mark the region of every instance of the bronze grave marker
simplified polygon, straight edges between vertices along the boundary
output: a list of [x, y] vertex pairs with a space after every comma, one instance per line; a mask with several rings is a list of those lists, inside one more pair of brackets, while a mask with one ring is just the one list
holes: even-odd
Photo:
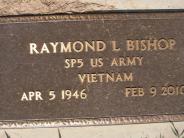
[[[158, 119], [158, 121], [179, 120], [183, 120], [184, 106], [184, 13], [126, 13], [122, 14], [95, 14], [73, 15], [37, 16], [13, 17], [4, 17], [0, 18], [0, 120], [3, 122], [10, 121], [33, 120], [73, 120], [74, 123], [76, 119], [82, 120], [99, 119], [113, 119], [124, 118], [114, 123], [125, 123], [126, 118], [129, 118], [128, 122], [138, 117], [141, 121], [147, 118], [154, 122]], [[158, 117], [157, 119], [153, 120], [151, 118]]]

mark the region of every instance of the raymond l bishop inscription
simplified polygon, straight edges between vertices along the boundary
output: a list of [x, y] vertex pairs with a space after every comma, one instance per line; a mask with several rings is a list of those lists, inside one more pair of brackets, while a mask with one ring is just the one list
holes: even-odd
[[184, 13], [136, 13], [114, 14], [97, 14], [44, 16], [4, 17], [0, 17], [0, 103], [0, 120], [2, 121], [15, 120], [13, 121], [28, 120], [81, 119], [134, 117], [157, 116], [165, 117], [172, 116], [174, 121], [178, 116], [182, 121], [184, 110]]

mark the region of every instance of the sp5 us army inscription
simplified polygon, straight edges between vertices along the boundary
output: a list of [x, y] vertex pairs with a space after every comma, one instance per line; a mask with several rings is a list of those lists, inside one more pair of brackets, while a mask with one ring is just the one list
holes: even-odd
[[105, 124], [131, 123], [144, 122], [153, 122], [174, 120], [175, 121], [183, 120], [184, 106], [184, 24], [184, 13], [129, 13], [127, 14], [107, 14], [48, 16], [18, 17], [0, 18], [0, 113], [1, 127], [5, 127], [11, 124], [23, 124], [27, 122], [36, 122], [45, 126], [44, 123], [50, 126], [58, 125]]

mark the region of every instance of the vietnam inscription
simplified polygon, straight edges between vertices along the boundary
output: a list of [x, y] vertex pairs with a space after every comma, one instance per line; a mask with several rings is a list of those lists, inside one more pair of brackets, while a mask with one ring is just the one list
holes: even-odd
[[82, 19], [75, 19], [63, 20], [60, 16], [43, 21], [36, 21], [1, 23], [0, 28], [0, 102], [0, 120], [42, 119], [71, 118], [93, 118], [154, 115], [182, 115], [184, 112], [184, 106], [183, 102], [184, 98], [184, 41], [183, 37], [184, 33], [184, 18], [172, 17], [172, 13], [168, 13], [168, 19], [158, 13], [155, 15], [145, 16], [141, 14], [132, 18], [131, 15], [127, 16], [123, 14], [101, 16], [101, 19], [83, 15]]

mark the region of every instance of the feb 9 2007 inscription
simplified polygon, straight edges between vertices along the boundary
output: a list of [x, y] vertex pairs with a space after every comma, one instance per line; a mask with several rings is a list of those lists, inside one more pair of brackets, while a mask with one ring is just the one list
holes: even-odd
[[[105, 119], [108, 125], [108, 119], [112, 119], [110, 122], [119, 123], [134, 120], [138, 117], [140, 122], [145, 119], [155, 121], [158, 120], [164, 121], [172, 119], [176, 121], [183, 119], [184, 107], [183, 101], [184, 99], [184, 37], [184, 13], [128, 13], [124, 14], [98, 14], [44, 16], [0, 18], [0, 112], [0, 120], [3, 122], [10, 121], [33, 120], [64, 120], [71, 119], [74, 125], [76, 120]], [[153, 117], [159, 117], [154, 120]]]

